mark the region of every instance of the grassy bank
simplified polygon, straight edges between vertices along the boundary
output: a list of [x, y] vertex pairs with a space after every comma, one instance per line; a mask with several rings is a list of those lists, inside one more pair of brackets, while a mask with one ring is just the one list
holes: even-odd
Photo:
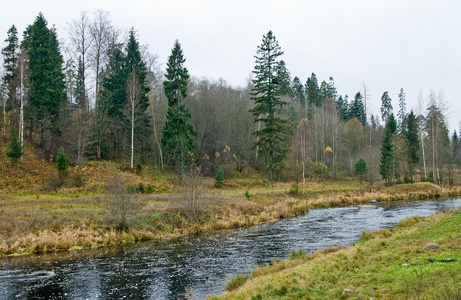
[[[443, 214], [438, 214], [427, 218], [413, 217], [400, 222], [395, 229], [387, 229], [363, 234], [361, 239], [353, 248], [335, 248], [320, 250], [309, 256], [302, 251], [292, 252], [290, 260], [275, 262], [271, 265], [259, 267], [250, 274], [237, 276], [227, 284], [228, 291], [222, 295], [213, 299], [369, 299], [461, 299], [461, 209]], [[437, 243], [441, 248], [433, 250], [422, 250], [425, 243]], [[353, 295], [342, 295], [345, 288], [353, 291]], [[456, 260], [451, 262], [446, 259]]]
[[[253, 169], [227, 180], [223, 188], [214, 188], [214, 179], [202, 178], [202, 196], [206, 203], [198, 215], [191, 215], [184, 205], [184, 189], [178, 183], [178, 179], [172, 174], [157, 171], [147, 166], [136, 172], [130, 172], [111, 162], [91, 162], [81, 168], [71, 168], [62, 186], [56, 187], [56, 171], [54, 166], [30, 154], [14, 169], [8, 169], [1, 174], [0, 187], [0, 256], [27, 254], [84, 249], [197, 233], [210, 230], [243, 227], [302, 214], [312, 208], [340, 206], [367, 202], [371, 200], [386, 201], [421, 199], [452, 196], [461, 194], [461, 187], [441, 187], [428, 183], [407, 184], [388, 187], [377, 184], [360, 186], [357, 181], [308, 182], [303, 193], [291, 183], [271, 182], [263, 179]], [[128, 214], [128, 230], [117, 232], [106, 187], [111, 178], [124, 176], [129, 187], [139, 192], [140, 208]]]

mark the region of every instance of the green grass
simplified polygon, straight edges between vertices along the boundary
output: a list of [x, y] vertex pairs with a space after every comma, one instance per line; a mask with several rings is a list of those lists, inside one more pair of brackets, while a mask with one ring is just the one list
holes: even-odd
[[[301, 252], [293, 251], [290, 260], [277, 262], [256, 269], [250, 274], [240, 276], [233, 288], [221, 296], [213, 299], [285, 299], [369, 299], [373, 296], [377, 299], [461, 299], [461, 210], [445, 213], [426, 218], [415, 217], [404, 220], [394, 229], [389, 229], [363, 234], [361, 240], [356, 243], [354, 247], [319, 251], [311, 255], [305, 255]], [[423, 245], [429, 242], [434, 242], [440, 245], [440, 249], [423, 251]], [[344, 288], [353, 289], [354, 295], [341, 295]], [[457, 260], [453, 262], [441, 262], [448, 258]], [[430, 256], [436, 262], [428, 262]]]

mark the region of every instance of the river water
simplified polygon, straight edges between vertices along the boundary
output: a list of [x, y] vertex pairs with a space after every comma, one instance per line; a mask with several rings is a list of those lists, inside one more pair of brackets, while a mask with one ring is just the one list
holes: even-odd
[[445, 208], [461, 208], [461, 199], [446, 200], [412, 202], [393, 204], [379, 204], [377, 209], [360, 209], [356, 206], [310, 210], [307, 214], [294, 218], [247, 228], [213, 232], [197, 236], [185, 236], [158, 242], [148, 242], [130, 246], [106, 248], [102, 250], [52, 254], [28, 257], [7, 258], [0, 261], [0, 299], [174, 299], [190, 297], [194, 299], [202, 299], [209, 295], [223, 292], [227, 280], [240, 273], [250, 272], [255, 266], [288, 257], [290, 250], [302, 249], [310, 253], [316, 249], [337, 246], [347, 246], [359, 239], [361, 232], [391, 227], [404, 218], [411, 216], [428, 216]]

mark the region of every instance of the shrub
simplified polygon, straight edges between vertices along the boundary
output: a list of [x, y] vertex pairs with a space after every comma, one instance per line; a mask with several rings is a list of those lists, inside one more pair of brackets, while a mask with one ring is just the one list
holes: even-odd
[[144, 205], [144, 204], [140, 197], [134, 192], [129, 189], [126, 184], [126, 180], [125, 180], [119, 176], [117, 176], [108, 183], [108, 195], [106, 199], [109, 214], [108, 217], [110, 223], [112, 223], [117, 231], [123, 231], [128, 229], [131, 221], [137, 213]]
[[300, 194], [301, 190], [298, 183], [296, 181], [290, 188], [288, 192], [289, 195], [296, 196]]
[[142, 169], [142, 165], [139, 163], [137, 163], [136, 166], [136, 174], [140, 175], [139, 174], [141, 173]]
[[245, 190], [244, 197], [245, 195], [246, 199], [248, 199], [249, 200], [251, 196], [249, 190]]
[[203, 178], [200, 169], [196, 169], [191, 171], [187, 174], [183, 175], [181, 183], [182, 187], [182, 195], [178, 198], [178, 203], [185, 213], [189, 214], [193, 219], [198, 219], [207, 207], [208, 205], [208, 200], [205, 196], [205, 190], [206, 182]]

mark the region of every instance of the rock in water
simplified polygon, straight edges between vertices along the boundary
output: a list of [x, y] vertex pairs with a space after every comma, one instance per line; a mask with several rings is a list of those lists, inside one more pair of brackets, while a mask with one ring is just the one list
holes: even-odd
[[345, 295], [345, 294], [352, 295], [354, 294], [354, 291], [350, 289], [344, 289], [342, 294]]
[[375, 209], [378, 208], [374, 205], [358, 205], [358, 208], [363, 209]]
[[438, 249], [440, 248], [439, 245], [438, 245], [435, 243], [428, 243], [424, 245], [422, 250]]
[[369, 203], [375, 203], [375, 204], [379, 202], [376, 200], [370, 200]]

